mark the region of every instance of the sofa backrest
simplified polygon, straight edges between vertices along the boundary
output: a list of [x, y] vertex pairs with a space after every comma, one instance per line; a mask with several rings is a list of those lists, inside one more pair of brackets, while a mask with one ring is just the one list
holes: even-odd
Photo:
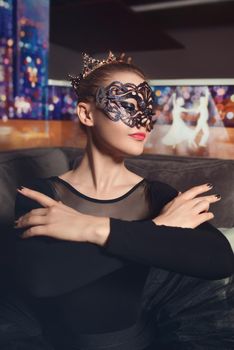
[[181, 157], [157, 155], [145, 155], [135, 159], [129, 158], [126, 162], [126, 166], [133, 171], [142, 176], [148, 176], [149, 179], [157, 180], [168, 183], [179, 191], [183, 192], [194, 186], [207, 183], [213, 183], [213, 189], [205, 194], [220, 194], [222, 199], [210, 207], [215, 216], [210, 222], [217, 227], [234, 227], [234, 160], [203, 158]]
[[[206, 183], [212, 183], [214, 188], [210, 191], [205, 194], [220, 194], [222, 198], [220, 201], [212, 205], [211, 209], [215, 216], [215, 218], [210, 222], [217, 227], [234, 227], [234, 160], [194, 157], [184, 157], [164, 155], [143, 154], [143, 155], [136, 157], [126, 157], [125, 164], [128, 169], [143, 177], [145, 177], [151, 180], [157, 180], [165, 182], [174, 187], [179, 191], [185, 191], [193, 186], [194, 186]], [[83, 150], [71, 148], [65, 148], [62, 150], [66, 153], [71, 164], [77, 156], [77, 163], [81, 159]]]
[[69, 166], [68, 160], [63, 151], [58, 148], [43, 148], [39, 149], [29, 149], [4, 152], [0, 152], [0, 201], [1, 205], [0, 216], [0, 223], [9, 224], [12, 220], [14, 216], [14, 204], [16, 192], [16, 188], [25, 182], [35, 177], [45, 177], [59, 174], [68, 170]]
[[11, 255], [11, 241], [12, 237], [11, 233], [11, 229], [13, 225], [14, 215], [14, 206], [17, 186], [18, 187], [29, 180], [35, 177], [46, 177], [61, 174], [69, 169], [69, 162], [64, 152], [58, 148], [43, 148], [41, 149], [29, 149], [4, 152], [0, 152], [0, 202], [1, 206], [0, 215], [0, 266], [4, 266]]
[[[217, 227], [234, 227], [234, 160], [212, 159], [155, 155], [144, 154], [137, 157], [127, 157], [125, 161], [126, 167], [140, 176], [153, 180], [157, 180], [165, 182], [173, 186], [178, 190], [183, 191], [193, 186], [208, 182], [213, 183], [214, 189], [208, 193], [220, 193], [223, 199], [211, 207], [216, 217], [211, 222]], [[10, 238], [9, 231], [12, 226], [14, 217], [14, 204], [17, 187], [34, 177], [47, 177], [62, 174], [72, 167], [74, 162], [79, 162], [84, 150], [70, 147], [62, 148], [46, 148], [28, 149], [4, 152], [0, 152], [0, 201], [1, 205], [0, 216], [0, 258], [9, 253], [5, 246], [10, 244]]]

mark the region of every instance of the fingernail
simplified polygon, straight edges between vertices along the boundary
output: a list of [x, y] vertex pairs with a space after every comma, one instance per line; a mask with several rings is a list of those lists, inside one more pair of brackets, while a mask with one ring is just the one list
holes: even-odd
[[220, 194], [216, 194], [215, 196], [217, 199], [221, 199], [221, 195]]
[[211, 188], [214, 186], [210, 183], [207, 183], [207, 185], [210, 189]]
[[17, 191], [21, 193], [25, 193], [25, 190], [26, 188], [22, 186], [19, 188], [17, 188]]

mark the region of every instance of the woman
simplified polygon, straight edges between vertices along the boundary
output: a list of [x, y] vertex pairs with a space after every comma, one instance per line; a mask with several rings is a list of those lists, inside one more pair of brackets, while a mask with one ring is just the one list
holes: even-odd
[[[151, 267], [162, 268], [189, 276], [214, 280], [232, 275], [234, 258], [229, 242], [221, 233], [207, 222], [214, 217], [209, 210], [209, 205], [221, 199], [219, 195], [202, 195], [213, 187], [209, 184], [194, 187], [183, 193], [179, 193], [169, 185], [156, 181], [150, 181], [131, 172], [124, 166], [124, 156], [141, 154], [148, 136], [153, 127], [153, 102], [152, 93], [141, 70], [130, 63], [109, 53], [108, 59], [100, 62], [84, 54], [84, 71], [78, 78], [72, 78], [72, 84], [78, 96], [77, 113], [82, 127], [87, 134], [87, 145], [80, 164], [66, 173], [46, 179], [38, 179], [19, 190], [16, 202], [16, 227], [18, 234], [15, 247], [15, 267], [22, 292], [43, 326], [44, 335], [53, 349], [126, 350], [154, 349], [159, 345], [155, 332], [155, 321], [142, 308], [142, 293]], [[155, 308], [150, 287], [145, 310], [150, 305]]]

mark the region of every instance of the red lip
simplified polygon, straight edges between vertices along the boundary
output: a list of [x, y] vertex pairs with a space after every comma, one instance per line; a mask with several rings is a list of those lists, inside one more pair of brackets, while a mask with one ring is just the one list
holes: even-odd
[[142, 140], [146, 137], [146, 134], [144, 133], [132, 133], [134, 134], [129, 134], [129, 136], [130, 136], [137, 139]]
[[145, 137], [147, 135], [144, 133], [132, 133], [134, 134], [129, 134], [130, 136], [134, 136], [134, 135], [138, 136], [138, 135], [142, 137]]

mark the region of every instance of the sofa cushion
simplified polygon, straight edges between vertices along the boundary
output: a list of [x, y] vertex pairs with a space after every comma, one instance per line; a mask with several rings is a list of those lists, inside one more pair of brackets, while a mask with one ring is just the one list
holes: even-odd
[[45, 148], [43, 149], [31, 149], [14, 151], [4, 152], [0, 152], [0, 200], [1, 204], [0, 219], [1, 223], [7, 223], [13, 219], [14, 199], [15, 201], [16, 190], [17, 186], [35, 177], [45, 177], [60, 174], [68, 170], [69, 166], [68, 161], [64, 153], [59, 149], [54, 148], [49, 149]]
[[32, 149], [3, 152], [0, 153], [0, 201], [1, 205], [0, 216], [0, 265], [5, 263], [10, 256], [11, 238], [11, 229], [13, 224], [14, 214], [14, 205], [17, 187], [31, 179], [37, 177], [47, 177], [61, 174], [69, 169], [69, 163], [67, 157], [61, 149], [53, 148], [44, 148], [42, 149]]
[[162, 181], [167, 183], [174, 187], [179, 191], [185, 191], [193, 186], [208, 183], [212, 183], [214, 188], [206, 194], [213, 194], [217, 193], [221, 195], [222, 199], [210, 207], [215, 216], [210, 222], [217, 227], [234, 227], [234, 160], [213, 159], [182, 157], [161, 156], [153, 155], [145, 155], [143, 160], [142, 156], [137, 158], [128, 158], [126, 161], [126, 166], [131, 170], [143, 177], [147, 176], [149, 179]]
[[[185, 157], [166, 155], [144, 154], [136, 157], [126, 157], [125, 164], [128, 169], [141, 176], [153, 180], [157, 180], [165, 182], [174, 187], [179, 191], [185, 191], [193, 186], [194, 186], [206, 183], [212, 183], [214, 188], [206, 194], [213, 194], [217, 193], [221, 195], [222, 199], [210, 207], [215, 216], [210, 222], [217, 227], [234, 227], [234, 160], [194, 157]], [[84, 149], [64, 148], [63, 149], [69, 159], [71, 167], [75, 160], [76, 166], [80, 162]]]

